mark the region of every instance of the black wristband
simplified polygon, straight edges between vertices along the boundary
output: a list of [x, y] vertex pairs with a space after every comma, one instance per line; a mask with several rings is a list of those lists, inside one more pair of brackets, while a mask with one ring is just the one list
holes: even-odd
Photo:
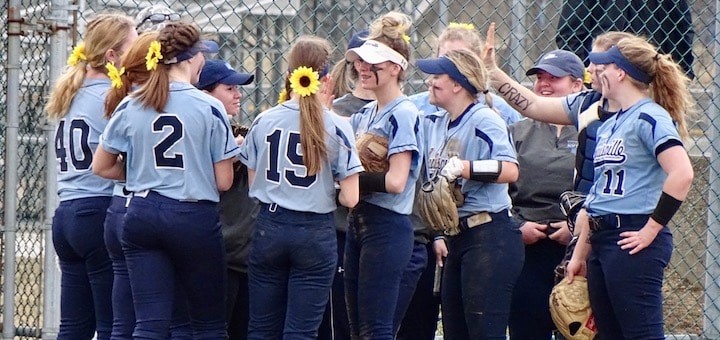
[[375, 192], [387, 192], [385, 181], [386, 172], [362, 172], [359, 176], [359, 188], [362, 193]]
[[683, 202], [675, 198], [664, 192], [662, 192], [661, 196], [654, 211], [651, 216], [651, 218], [660, 224], [664, 226], [668, 224]]
[[502, 162], [497, 160], [479, 160], [477, 161], [470, 161], [470, 174], [469, 179], [489, 183], [496, 183], [502, 171]]

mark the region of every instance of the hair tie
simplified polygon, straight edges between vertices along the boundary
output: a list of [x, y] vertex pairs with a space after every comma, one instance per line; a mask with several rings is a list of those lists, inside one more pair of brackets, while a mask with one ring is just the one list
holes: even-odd
[[85, 45], [84, 42], [80, 42], [77, 46], [74, 47], [72, 52], [68, 59], [67, 64], [71, 66], [75, 66], [81, 61], [87, 61], [87, 57], [85, 54], [84, 49]]
[[483, 94], [487, 94], [490, 92], [488, 91], [490, 90], [486, 89], [482, 91]]
[[659, 61], [661, 59], [662, 55], [660, 53], [656, 53], [655, 57], [653, 58], [657, 61]]
[[154, 41], [150, 43], [148, 52], [145, 58], [146, 60], [146, 70], [151, 71], [156, 70], [159, 60], [163, 59], [163, 55], [161, 53], [161, 46], [158, 41]]
[[471, 30], [471, 31], [475, 29], [475, 27], [473, 24], [469, 23], [464, 23], [450, 22], [447, 27], [448, 28], [458, 28], [462, 29]]
[[319, 78], [319, 74], [311, 68], [303, 66], [301, 66], [291, 72], [290, 81], [290, 86], [292, 91], [303, 97], [309, 96], [316, 93], [319, 89], [320, 83]]
[[113, 89], [114, 88], [118, 89], [122, 88], [123, 84], [121, 76], [124, 74], [126, 68], [122, 67], [118, 72], [118, 70], [113, 63], [108, 62], [105, 66], [108, 71], [108, 75], [111, 80]]

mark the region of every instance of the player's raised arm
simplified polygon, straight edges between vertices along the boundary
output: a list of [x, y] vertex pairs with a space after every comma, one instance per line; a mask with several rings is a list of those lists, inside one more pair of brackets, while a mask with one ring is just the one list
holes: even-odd
[[567, 125], [572, 123], [565, 112], [562, 103], [563, 98], [556, 98], [544, 97], [537, 95], [514, 79], [498, 67], [496, 60], [495, 39], [495, 22], [490, 24], [487, 32], [486, 43], [482, 59], [486, 67], [491, 74], [491, 84], [497, 91], [497, 93], [519, 112], [525, 116], [538, 120], [546, 122]]

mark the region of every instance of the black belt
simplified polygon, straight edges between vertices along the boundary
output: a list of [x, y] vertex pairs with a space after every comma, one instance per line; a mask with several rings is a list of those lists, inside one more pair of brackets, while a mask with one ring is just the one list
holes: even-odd
[[590, 230], [594, 232], [602, 230], [619, 229], [624, 227], [637, 226], [644, 226], [650, 217], [650, 214], [608, 214], [594, 217], [589, 217]]

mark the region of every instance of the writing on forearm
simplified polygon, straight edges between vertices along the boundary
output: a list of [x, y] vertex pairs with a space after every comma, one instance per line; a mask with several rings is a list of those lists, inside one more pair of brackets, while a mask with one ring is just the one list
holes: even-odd
[[508, 103], [512, 105], [521, 110], [526, 110], [529, 106], [530, 102], [529, 102], [528, 98], [524, 97], [511, 83], [505, 83], [498, 87], [498, 93], [500, 93]]

